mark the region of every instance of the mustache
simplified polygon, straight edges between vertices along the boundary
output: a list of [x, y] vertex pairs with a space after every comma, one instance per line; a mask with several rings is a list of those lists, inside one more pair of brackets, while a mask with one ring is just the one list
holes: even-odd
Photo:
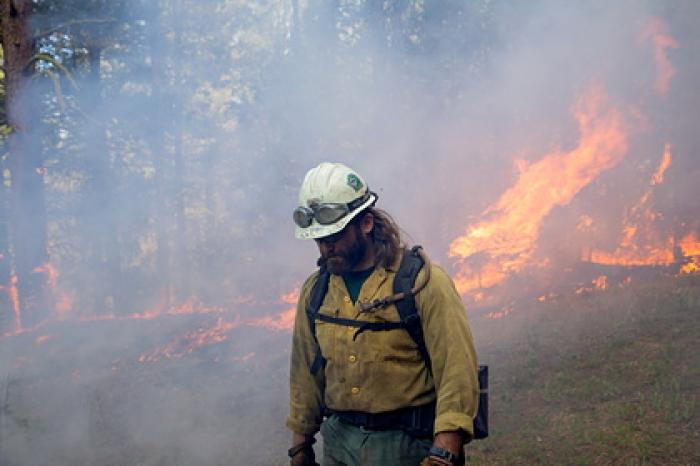
[[320, 267], [326, 265], [329, 259], [337, 257], [343, 257], [342, 254], [332, 253], [326, 256], [321, 255], [317, 260], [317, 266]]

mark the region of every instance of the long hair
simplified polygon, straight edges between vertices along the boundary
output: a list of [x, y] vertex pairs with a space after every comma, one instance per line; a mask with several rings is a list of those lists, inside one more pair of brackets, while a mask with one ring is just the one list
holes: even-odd
[[394, 263], [397, 258], [402, 254], [403, 245], [401, 237], [400, 228], [391, 216], [384, 210], [373, 207], [369, 207], [354, 219], [358, 221], [368, 213], [372, 214], [374, 218], [374, 224], [373, 229], [369, 235], [373, 242], [376, 260], [376, 264], [384, 267], [388, 267]]

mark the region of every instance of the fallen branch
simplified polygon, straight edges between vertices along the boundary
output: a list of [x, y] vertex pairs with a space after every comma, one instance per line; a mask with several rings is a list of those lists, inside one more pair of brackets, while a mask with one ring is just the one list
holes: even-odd
[[89, 24], [100, 24], [116, 22], [116, 19], [110, 18], [104, 19], [86, 19], [74, 20], [63, 23], [56, 26], [48, 30], [37, 33], [34, 37], [35, 40], [49, 35], [59, 31], [63, 29], [78, 25]]
[[66, 78], [75, 90], [79, 90], [79, 87], [72, 74], [69, 69], [49, 54], [45, 53], [38, 53], [31, 57], [25, 67], [25, 69], [35, 62], [40, 61], [45, 61], [49, 63], [57, 68], [62, 71]]

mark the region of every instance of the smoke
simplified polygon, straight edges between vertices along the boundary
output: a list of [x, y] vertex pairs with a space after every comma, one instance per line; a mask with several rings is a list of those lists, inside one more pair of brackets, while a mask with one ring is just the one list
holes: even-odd
[[[644, 192], [668, 142], [674, 159], [653, 201], [679, 235], [698, 230], [697, 217], [698, 78], [696, 2], [508, 2], [504, 1], [446, 2], [293, 2], [138, 2], [115, 2], [107, 23], [71, 29], [73, 36], [54, 35], [41, 44], [73, 68], [77, 90], [64, 75], [59, 99], [53, 86], [41, 91], [46, 103], [43, 123], [53, 131], [45, 142], [49, 253], [58, 274], [53, 301], [64, 303], [54, 319], [33, 331], [0, 339], [0, 461], [4, 464], [271, 464], [257, 456], [261, 450], [284, 461], [288, 334], [254, 326], [255, 319], [275, 316], [291, 307], [279, 297], [296, 289], [315, 268], [316, 244], [294, 240], [291, 216], [305, 171], [322, 161], [341, 161], [356, 169], [379, 195], [379, 206], [394, 215], [412, 243], [424, 245], [431, 258], [456, 274], [459, 262], [448, 255], [449, 246], [516, 182], [524, 166], [531, 166], [550, 153], [575, 149], [580, 131], [571, 113], [580, 97], [598, 88], [624, 116], [631, 144], [624, 157], [543, 218], [541, 255], [565, 249], [583, 214], [592, 215], [602, 230], [600, 244], [615, 245], [626, 209]], [[41, 30], [74, 19], [68, 13], [48, 11], [36, 19]], [[677, 43], [654, 43], [657, 24]], [[138, 362], [141, 355], [156, 355], [151, 362]], [[130, 318], [150, 311], [154, 318]], [[472, 319], [477, 340], [480, 321]]]

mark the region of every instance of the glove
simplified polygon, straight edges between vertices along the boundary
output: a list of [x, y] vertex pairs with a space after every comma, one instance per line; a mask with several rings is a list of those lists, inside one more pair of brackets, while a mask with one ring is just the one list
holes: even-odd
[[315, 460], [315, 456], [312, 452], [311, 455], [306, 454], [306, 452], [301, 452], [296, 455], [290, 460], [290, 466], [320, 466]]
[[441, 459], [432, 457], [425, 457], [421, 462], [419, 466], [457, 466], [452, 463], [451, 463]]

